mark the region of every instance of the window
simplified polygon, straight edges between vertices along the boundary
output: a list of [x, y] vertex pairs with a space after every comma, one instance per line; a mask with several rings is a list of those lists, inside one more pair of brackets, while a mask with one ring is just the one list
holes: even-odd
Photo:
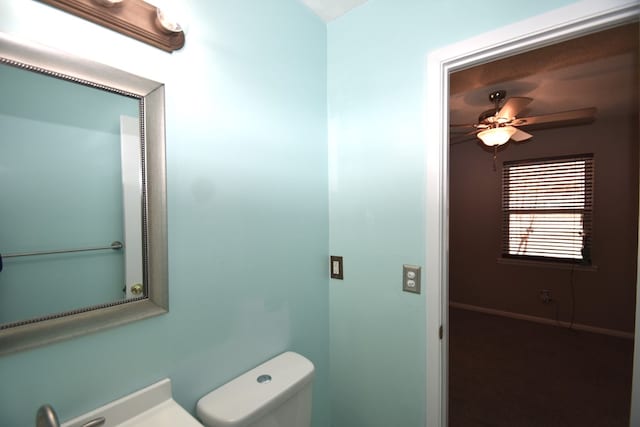
[[591, 243], [594, 169], [593, 154], [577, 157], [505, 162], [503, 169], [503, 257], [546, 260], [587, 264], [591, 264]]

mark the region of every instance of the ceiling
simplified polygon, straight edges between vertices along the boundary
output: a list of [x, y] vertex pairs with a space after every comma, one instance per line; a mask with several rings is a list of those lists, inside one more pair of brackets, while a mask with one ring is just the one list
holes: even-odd
[[315, 13], [326, 22], [336, 19], [352, 9], [365, 3], [368, 0], [299, 0], [304, 4], [310, 8]]
[[[479, 114], [493, 107], [487, 94], [499, 89], [507, 90], [507, 98], [513, 96], [529, 97], [534, 99], [517, 117], [531, 116], [591, 107], [597, 107], [596, 118], [624, 114], [638, 114], [639, 73], [638, 69], [639, 43], [639, 29], [637, 22], [548, 46], [453, 73], [450, 77], [450, 124], [476, 124]], [[299, 0], [326, 22], [336, 19], [354, 8], [363, 4], [368, 0]]]
[[505, 89], [508, 96], [521, 96], [534, 99], [517, 117], [538, 115], [589, 107], [597, 107], [596, 118], [624, 114], [638, 114], [639, 73], [638, 68], [639, 39], [638, 24], [634, 23], [549, 46], [454, 73], [450, 77], [450, 124], [476, 123], [480, 113], [493, 107], [487, 96], [492, 90]]

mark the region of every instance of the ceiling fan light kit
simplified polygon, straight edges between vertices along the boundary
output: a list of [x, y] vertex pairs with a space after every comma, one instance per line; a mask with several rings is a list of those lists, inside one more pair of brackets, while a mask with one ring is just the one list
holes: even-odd
[[516, 128], [512, 126], [502, 126], [500, 127], [496, 127], [484, 130], [478, 133], [477, 136], [484, 144], [491, 147], [503, 145], [503, 144], [507, 143], [516, 132]]

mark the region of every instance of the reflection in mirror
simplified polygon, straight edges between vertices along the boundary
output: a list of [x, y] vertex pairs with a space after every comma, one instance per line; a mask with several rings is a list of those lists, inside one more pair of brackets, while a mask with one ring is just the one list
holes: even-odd
[[0, 143], [0, 176], [2, 180], [0, 216], [0, 354], [35, 346], [166, 312], [167, 306], [165, 182], [164, 147], [164, 90], [162, 85], [118, 70], [35, 45], [24, 43], [0, 34], [0, 128], [4, 129]]
[[[141, 235], [124, 237], [124, 211], [123, 188], [126, 159], [121, 153], [121, 115], [137, 122], [139, 100], [0, 63], [0, 92], [3, 96], [0, 106], [0, 126], [3, 130], [3, 137], [0, 141], [0, 164], [3, 182], [12, 184], [3, 187], [0, 209], [0, 253], [4, 262], [0, 277], [0, 323], [13, 323], [85, 307], [117, 301], [125, 297], [125, 272], [124, 253], [130, 250], [128, 240], [141, 239]], [[139, 126], [135, 126], [133, 140], [132, 155], [140, 150]], [[140, 173], [140, 164], [133, 163], [134, 171], [127, 171], [136, 178]], [[80, 249], [102, 247], [109, 249], [90, 251], [75, 251]], [[137, 195], [132, 203], [140, 204], [139, 189], [134, 189]], [[120, 243], [120, 249], [110, 249], [112, 241]], [[139, 230], [140, 218], [135, 218]]]

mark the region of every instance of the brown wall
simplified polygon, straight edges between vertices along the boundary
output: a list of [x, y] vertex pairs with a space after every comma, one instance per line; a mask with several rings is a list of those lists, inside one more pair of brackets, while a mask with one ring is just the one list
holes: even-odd
[[[592, 255], [595, 271], [576, 268], [573, 274], [575, 302], [574, 321], [579, 324], [630, 332], [634, 330], [638, 219], [638, 115], [630, 117], [598, 118], [594, 124], [557, 129], [532, 131], [534, 138], [524, 143], [508, 143], [498, 154], [497, 171], [493, 171], [492, 154], [473, 141], [452, 146], [450, 158], [450, 280], [449, 285], [450, 301], [545, 318], [558, 318], [565, 321], [571, 321], [571, 270], [519, 264], [515, 265], [497, 262], [501, 252], [501, 168], [504, 161], [587, 153], [594, 153], [595, 172], [593, 244]], [[540, 289], [551, 289], [555, 304], [543, 304], [538, 297]]]

